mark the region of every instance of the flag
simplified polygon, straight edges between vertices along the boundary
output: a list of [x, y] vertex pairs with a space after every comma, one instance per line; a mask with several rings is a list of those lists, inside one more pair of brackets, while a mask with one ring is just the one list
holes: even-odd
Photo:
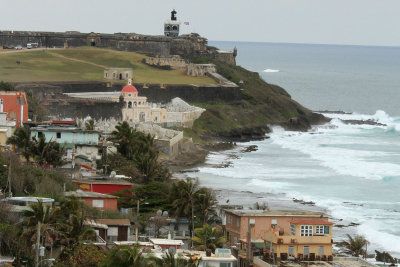
[[184, 22], [184, 25], [189, 25], [189, 22]]

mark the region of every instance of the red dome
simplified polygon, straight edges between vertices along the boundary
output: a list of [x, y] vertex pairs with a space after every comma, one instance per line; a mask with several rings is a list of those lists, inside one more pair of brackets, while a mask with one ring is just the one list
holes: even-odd
[[136, 88], [132, 85], [128, 85], [124, 86], [121, 92], [124, 93], [136, 93], [138, 92]]

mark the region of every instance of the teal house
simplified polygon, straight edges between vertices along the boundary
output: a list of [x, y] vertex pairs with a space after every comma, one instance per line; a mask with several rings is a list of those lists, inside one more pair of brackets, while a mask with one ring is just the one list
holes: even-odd
[[100, 132], [94, 131], [83, 130], [76, 128], [52, 127], [45, 128], [39, 127], [31, 128], [31, 138], [35, 137], [37, 139], [44, 134], [46, 142], [55, 141], [60, 144], [64, 145], [65, 148], [75, 148], [76, 145], [83, 145], [96, 146], [99, 144], [99, 140]]

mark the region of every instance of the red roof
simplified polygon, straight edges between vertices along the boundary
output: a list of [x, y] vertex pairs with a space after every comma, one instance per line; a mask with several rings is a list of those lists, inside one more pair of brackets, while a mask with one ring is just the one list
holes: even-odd
[[302, 220], [296, 220], [289, 222], [292, 224], [310, 225], [333, 225], [334, 223], [325, 220], [317, 219], [304, 219]]
[[132, 85], [128, 85], [124, 86], [121, 92], [124, 93], [134, 93], [138, 92], [136, 88]]

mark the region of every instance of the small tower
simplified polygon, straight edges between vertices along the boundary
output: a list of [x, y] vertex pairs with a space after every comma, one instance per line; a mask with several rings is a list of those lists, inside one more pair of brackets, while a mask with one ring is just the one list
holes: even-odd
[[166, 36], [173, 37], [177, 37], [179, 36], [179, 32], [180, 22], [181, 21], [177, 20], [175, 8], [172, 12], [171, 10], [171, 18], [164, 23], [164, 35]]

